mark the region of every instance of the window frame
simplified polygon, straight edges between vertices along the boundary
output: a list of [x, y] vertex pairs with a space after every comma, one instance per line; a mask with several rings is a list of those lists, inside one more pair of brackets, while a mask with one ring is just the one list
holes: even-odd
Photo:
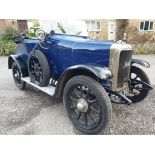
[[[86, 22], [87, 28], [88, 32], [100, 32], [101, 30], [101, 20], [86, 20]], [[95, 22], [95, 29], [92, 29], [92, 22]], [[98, 21], [100, 24], [100, 29], [97, 29], [97, 25]], [[88, 24], [87, 26], [88, 22], [89, 24], [91, 28], [89, 30], [88, 26], [89, 28]]]
[[[144, 32], [150, 32], [154, 31], [154, 21], [147, 20], [143, 20], [143, 21], [140, 21], [139, 24], [139, 31]], [[149, 21], [147, 22], [149, 22], [149, 26], [148, 26], [150, 29], [150, 23], [153, 22], [153, 26], [152, 29], [144, 30], [145, 24], [145, 22]], [[141, 29], [141, 23], [143, 22], [143, 29]]]

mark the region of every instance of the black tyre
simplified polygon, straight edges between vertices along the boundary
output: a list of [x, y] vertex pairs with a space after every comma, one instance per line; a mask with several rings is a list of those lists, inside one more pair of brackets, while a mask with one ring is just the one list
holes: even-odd
[[141, 69], [135, 66], [132, 66], [131, 69], [130, 78], [131, 82], [130, 87], [130, 93], [128, 97], [128, 98], [132, 100], [133, 103], [136, 103], [141, 101], [145, 98], [146, 98], [149, 92], [149, 88], [148, 88], [144, 85], [138, 82], [138, 81], [142, 81], [150, 85], [150, 82], [148, 77], [145, 72]]
[[15, 61], [12, 65], [12, 72], [14, 80], [15, 83], [18, 88], [22, 90], [25, 89], [26, 85], [26, 82], [22, 81], [21, 78], [21, 73], [19, 68], [17, 64], [16, 63]]
[[37, 85], [43, 87], [48, 85], [49, 84], [50, 76], [50, 69], [47, 59], [43, 53], [40, 51], [39, 50], [31, 52], [29, 59], [29, 63], [28, 61], [29, 67], [28, 65], [29, 74], [31, 81]]
[[103, 87], [95, 80], [89, 77], [80, 75], [74, 77], [69, 80], [65, 86], [63, 96], [63, 101], [64, 103], [69, 117], [74, 126], [82, 132], [86, 133], [87, 134], [93, 134], [98, 133], [98, 132], [106, 127], [111, 117], [112, 108], [110, 99]]

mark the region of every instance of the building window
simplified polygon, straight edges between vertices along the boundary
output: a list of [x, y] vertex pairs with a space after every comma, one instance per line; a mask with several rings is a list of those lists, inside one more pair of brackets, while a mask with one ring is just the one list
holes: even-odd
[[101, 31], [101, 21], [91, 20], [90, 21], [86, 21], [86, 23], [88, 31]]
[[140, 22], [140, 30], [143, 31], [152, 31], [153, 29], [153, 22], [151, 21], [144, 21]]

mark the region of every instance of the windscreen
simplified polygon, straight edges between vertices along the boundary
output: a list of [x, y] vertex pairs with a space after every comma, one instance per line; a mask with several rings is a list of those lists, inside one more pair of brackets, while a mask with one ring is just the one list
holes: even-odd
[[87, 30], [85, 21], [79, 20], [40, 20], [39, 23], [40, 21], [41, 30], [42, 28], [45, 32], [49, 33], [53, 30], [55, 33], [62, 34], [76, 35], [81, 36], [88, 36], [88, 32]]

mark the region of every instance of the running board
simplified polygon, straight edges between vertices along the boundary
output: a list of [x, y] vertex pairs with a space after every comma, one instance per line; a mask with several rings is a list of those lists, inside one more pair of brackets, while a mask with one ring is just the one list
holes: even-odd
[[25, 77], [20, 79], [23, 81], [24, 81], [34, 87], [38, 89], [43, 92], [47, 93], [48, 95], [53, 96], [55, 92], [55, 87], [50, 85], [49, 85], [45, 87], [41, 87], [31, 82], [29, 77]]

